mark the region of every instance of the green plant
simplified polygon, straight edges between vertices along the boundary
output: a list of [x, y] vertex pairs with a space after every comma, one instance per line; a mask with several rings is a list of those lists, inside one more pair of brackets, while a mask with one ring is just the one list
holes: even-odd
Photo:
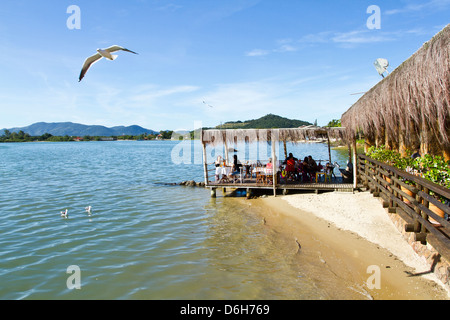
[[402, 170], [419, 175], [432, 182], [447, 188], [450, 188], [450, 165], [440, 156], [434, 156], [427, 154], [421, 157], [413, 159], [410, 157], [402, 157], [399, 152], [392, 150], [386, 149], [384, 145], [381, 146], [369, 148], [367, 155], [373, 159], [390, 165]]
[[422, 157], [414, 159], [414, 167], [422, 173], [422, 177], [435, 183], [450, 189], [450, 168], [447, 162], [440, 156], [432, 156], [427, 154]]

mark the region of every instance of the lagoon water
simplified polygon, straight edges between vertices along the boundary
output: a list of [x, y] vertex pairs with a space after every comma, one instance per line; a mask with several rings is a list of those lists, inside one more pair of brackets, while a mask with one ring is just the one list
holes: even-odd
[[[33, 143], [0, 144], [1, 163], [0, 168], [0, 299], [327, 299], [333, 289], [317, 285], [318, 276], [302, 268], [306, 262], [301, 260], [277, 233], [264, 226], [259, 215], [244, 200], [226, 197], [211, 198], [207, 189], [167, 185], [185, 180], [202, 181], [201, 149], [197, 140], [192, 143], [192, 149], [183, 156], [179, 153], [180, 143], [169, 141], [117, 141], [111, 142]], [[325, 144], [305, 144], [288, 147], [297, 156], [312, 155], [326, 160], [329, 154]], [[72, 275], [80, 275], [80, 289], [71, 289], [70, 285], [76, 284]], [[345, 164], [345, 156], [333, 152], [333, 159]], [[62, 218], [59, 212], [68, 208], [69, 219]], [[79, 273], [72, 274], [68, 266], [79, 266]], [[84, 208], [92, 205], [92, 215], [88, 216]], [[212, 162], [216, 151], [207, 150]]]

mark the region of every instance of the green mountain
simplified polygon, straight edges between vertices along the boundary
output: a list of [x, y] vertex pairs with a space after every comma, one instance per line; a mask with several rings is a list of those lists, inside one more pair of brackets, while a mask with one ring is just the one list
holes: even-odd
[[[10, 132], [17, 132], [22, 131], [32, 136], [40, 136], [46, 133], [56, 136], [84, 136], [88, 135], [93, 136], [109, 136], [132, 135], [139, 135], [144, 133], [151, 134], [157, 134], [158, 132], [135, 125], [126, 127], [124, 126], [118, 126], [109, 128], [99, 125], [86, 125], [69, 122], [49, 123], [39, 122], [26, 127], [14, 128], [9, 129]], [[4, 129], [0, 131], [0, 135], [4, 133]]]
[[222, 129], [258, 129], [281, 128], [296, 128], [305, 125], [312, 125], [312, 123], [300, 120], [295, 120], [286, 118], [272, 114], [268, 114], [258, 119], [255, 119], [243, 121], [227, 122], [225, 124], [215, 127]]

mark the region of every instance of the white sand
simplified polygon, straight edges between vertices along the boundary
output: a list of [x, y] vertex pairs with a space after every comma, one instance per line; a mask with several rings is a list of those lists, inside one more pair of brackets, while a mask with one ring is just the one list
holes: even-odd
[[[340, 229], [347, 230], [355, 233], [371, 242], [383, 247], [389, 251], [408, 266], [415, 269], [417, 273], [430, 270], [430, 266], [427, 263], [424, 257], [420, 257], [407, 242], [396, 228], [378, 199], [373, 197], [369, 192], [331, 192], [320, 194], [301, 194], [287, 195], [280, 198], [284, 200], [291, 206], [310, 213], [333, 224]], [[446, 288], [439, 279], [433, 274], [428, 274], [423, 276], [437, 283], [444, 288]], [[450, 291], [446, 290], [450, 297]]]

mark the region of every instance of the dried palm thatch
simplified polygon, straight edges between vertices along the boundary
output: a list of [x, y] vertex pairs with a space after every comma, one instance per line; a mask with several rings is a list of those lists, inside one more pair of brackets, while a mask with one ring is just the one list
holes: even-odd
[[354, 135], [360, 130], [368, 137], [382, 137], [389, 140], [393, 145], [403, 144], [410, 148], [420, 143], [433, 143], [439, 145], [440, 151], [450, 150], [450, 23], [389, 75], [375, 86], [363, 96], [346, 112], [341, 116], [341, 124], [348, 129], [347, 135]]
[[229, 145], [238, 143], [239, 142], [245, 142], [249, 143], [260, 142], [283, 141], [295, 143], [304, 140], [320, 138], [326, 138], [345, 139], [345, 129], [338, 127], [324, 127], [304, 126], [306, 127], [283, 129], [228, 129], [224, 130], [214, 129], [202, 131], [201, 137], [202, 143], [208, 144], [214, 146], [225, 144]]

